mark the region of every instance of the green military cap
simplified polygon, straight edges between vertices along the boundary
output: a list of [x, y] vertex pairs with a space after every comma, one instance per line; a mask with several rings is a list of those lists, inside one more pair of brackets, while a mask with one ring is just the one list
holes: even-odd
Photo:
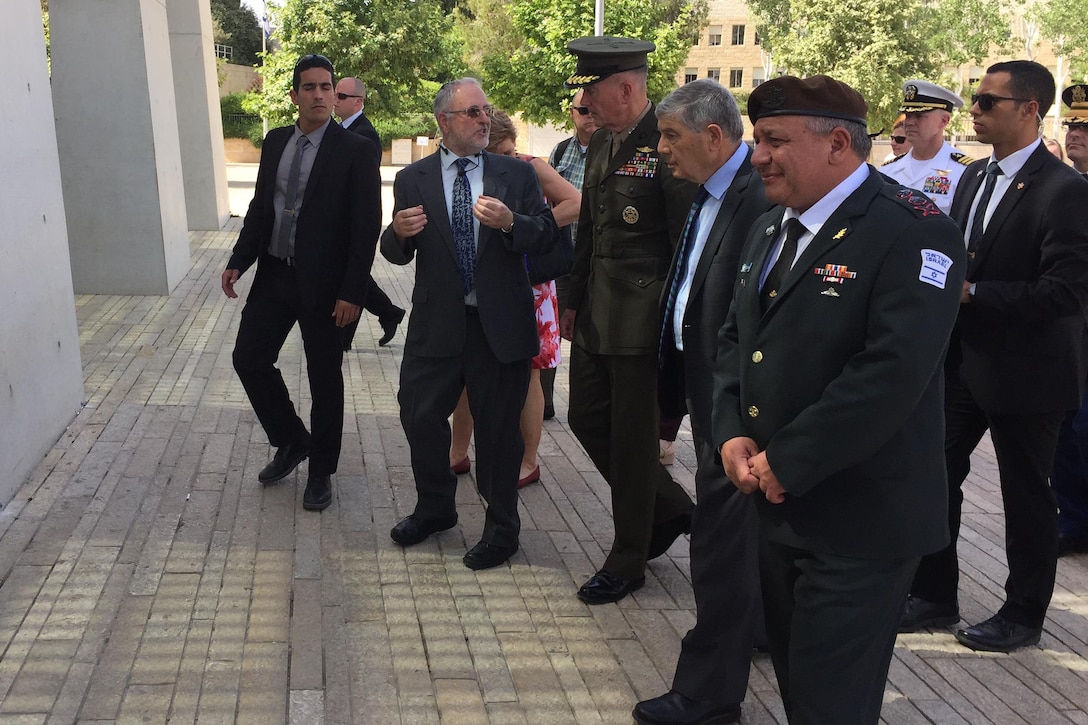
[[794, 115], [835, 118], [867, 125], [867, 104], [861, 94], [847, 84], [825, 75], [818, 75], [803, 79], [788, 75], [774, 78], [760, 84], [751, 94], [748, 101], [748, 116], [753, 123], [763, 117]]
[[565, 88], [581, 88], [598, 82], [614, 74], [647, 67], [647, 54], [657, 49], [653, 42], [621, 37], [605, 36], [588, 36], [570, 41], [567, 46], [568, 50], [577, 57], [577, 65], [575, 73], [565, 81]]
[[955, 108], [961, 107], [964, 101], [958, 95], [947, 89], [933, 83], [916, 79], [907, 81], [902, 85], [904, 95], [902, 103], [899, 109], [900, 113], [918, 113], [938, 109], [951, 112]]
[[1062, 115], [1064, 126], [1081, 126], [1088, 125], [1088, 85], [1082, 84], [1077, 84], [1068, 87], [1062, 91], [1062, 101], [1068, 108]]

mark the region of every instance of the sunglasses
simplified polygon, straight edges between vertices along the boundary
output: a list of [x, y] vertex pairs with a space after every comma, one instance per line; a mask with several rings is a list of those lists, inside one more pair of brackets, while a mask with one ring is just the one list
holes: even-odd
[[588, 115], [590, 111], [588, 107], [582, 106], [572, 106], [572, 110], [576, 111], [579, 115], [584, 116]]
[[307, 54], [299, 59], [296, 64], [296, 68], [302, 64], [316, 59], [317, 60], [329, 65], [331, 68], [331, 61], [325, 56], [318, 54]]
[[459, 114], [463, 114], [469, 118], [474, 119], [480, 117], [481, 113], [492, 116], [495, 110], [493, 105], [477, 106], [473, 105], [466, 109], [450, 110], [445, 111], [445, 113]]
[[892, 141], [897, 144], [904, 144], [907, 140], [907, 136], [890, 136]]
[[337, 92], [336, 95], [338, 99], [342, 101], [351, 98], [363, 98], [363, 96]]
[[977, 104], [982, 112], [990, 112], [998, 102], [1003, 101], [1026, 102], [1032, 99], [999, 96], [988, 93], [976, 94], [971, 96], [972, 105]]

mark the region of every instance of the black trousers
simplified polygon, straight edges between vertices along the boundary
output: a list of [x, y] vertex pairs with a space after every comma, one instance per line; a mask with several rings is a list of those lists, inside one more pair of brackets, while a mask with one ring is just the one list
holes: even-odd
[[686, 514], [692, 505], [691, 499], [660, 462], [658, 447], [657, 355], [653, 353], [638, 355], [603, 355], [591, 353], [578, 345], [572, 345], [571, 357], [569, 423], [571, 429], [611, 488], [615, 535], [612, 547], [602, 568], [624, 579], [636, 579], [644, 574], [653, 525]]
[[1087, 391], [1080, 409], [1067, 415], [1061, 426], [1053, 466], [1051, 486], [1056, 498], [1059, 510], [1059, 532], [1062, 536], [1071, 537], [1088, 536], [1088, 393]]
[[[294, 268], [267, 254], [262, 259], [242, 314], [233, 356], [234, 366], [258, 418], [272, 446], [277, 448], [309, 438], [311, 447], [309, 475], [329, 475], [337, 470], [343, 431], [344, 392], [341, 368], [343, 356], [337, 327], [330, 310], [319, 312], [306, 308], [301, 302]], [[302, 335], [312, 401], [310, 433], [297, 413], [282, 376], [275, 364], [286, 338], [297, 320]]]
[[1006, 601], [998, 612], [1010, 621], [1030, 627], [1042, 626], [1054, 588], [1057, 556], [1057, 506], [1048, 481], [1064, 411], [1024, 415], [990, 415], [981, 410], [966, 386], [955, 374], [948, 374], [945, 388], [946, 438], [945, 449], [949, 491], [949, 525], [951, 544], [939, 552], [923, 557], [911, 587], [911, 593], [924, 599], [939, 602], [953, 602], [957, 600], [959, 570], [957, 548], [963, 498], [962, 485], [970, 470], [970, 456], [986, 431], [990, 431], [998, 464], [1006, 528], [1006, 549], [1010, 571], [1005, 585]]
[[791, 725], [875, 725], [879, 720], [884, 690], [904, 601], [918, 559], [859, 559], [803, 550], [767, 541], [761, 536], [759, 556], [768, 642], [787, 717]]
[[[364, 310], [377, 317], [380, 322], [392, 317], [399, 308], [394, 304], [388, 296], [380, 287], [372, 277], [370, 277], [367, 288], [366, 300], [363, 307]], [[361, 318], [341, 328], [341, 342], [344, 349], [350, 348]]]
[[517, 484], [524, 445], [520, 430], [520, 415], [526, 397], [530, 375], [530, 359], [504, 363], [496, 358], [487, 342], [477, 312], [466, 306], [467, 322], [465, 349], [462, 354], [448, 357], [423, 357], [406, 352], [402, 360], [399, 394], [401, 422], [411, 450], [411, 460], [417, 493], [414, 515], [426, 519], [444, 518], [456, 513], [455, 496], [458, 482], [449, 465], [448, 455], [451, 433], [448, 418], [453, 413], [463, 388], [467, 390], [470, 409], [475, 422], [474, 433], [476, 449], [475, 474], [477, 489], [487, 505], [482, 541], [496, 545], [507, 546], [517, 543], [520, 530]]
[[690, 544], [690, 571], [696, 603], [696, 624], [683, 638], [671, 688], [691, 698], [724, 706], [740, 704], [745, 698], [753, 646], [766, 643], [758, 568], [758, 519], [752, 496], [743, 494], [728, 479], [711, 443], [696, 435], [695, 440], [698, 464], [695, 476], [697, 499], [693, 514]]

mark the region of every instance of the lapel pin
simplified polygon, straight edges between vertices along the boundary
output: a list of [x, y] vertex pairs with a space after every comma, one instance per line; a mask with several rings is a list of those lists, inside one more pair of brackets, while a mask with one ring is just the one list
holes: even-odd
[[834, 240], [839, 240], [845, 237], [847, 233], [847, 228], [841, 228], [833, 237]]
[[775, 226], [773, 225], [766, 228], [765, 233], [766, 236], [772, 236], [775, 232]]
[[742, 273], [746, 273], [750, 272], [753, 266], [751, 262], [747, 262], [741, 265], [740, 272]]
[[1021, 182], [1017, 184], [1017, 190], [1022, 190], [1024, 187], [1026, 185], [1022, 182]]

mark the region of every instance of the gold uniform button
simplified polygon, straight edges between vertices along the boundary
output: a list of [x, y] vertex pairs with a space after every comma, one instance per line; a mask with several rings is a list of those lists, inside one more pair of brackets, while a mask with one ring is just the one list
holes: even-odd
[[759, 413], [759, 409], [755, 406], [750, 406], [747, 411], [749, 416], [752, 418], [758, 417]]
[[757, 350], [751, 355], [752, 362], [758, 364], [763, 360], [763, 355], [761, 351]]

